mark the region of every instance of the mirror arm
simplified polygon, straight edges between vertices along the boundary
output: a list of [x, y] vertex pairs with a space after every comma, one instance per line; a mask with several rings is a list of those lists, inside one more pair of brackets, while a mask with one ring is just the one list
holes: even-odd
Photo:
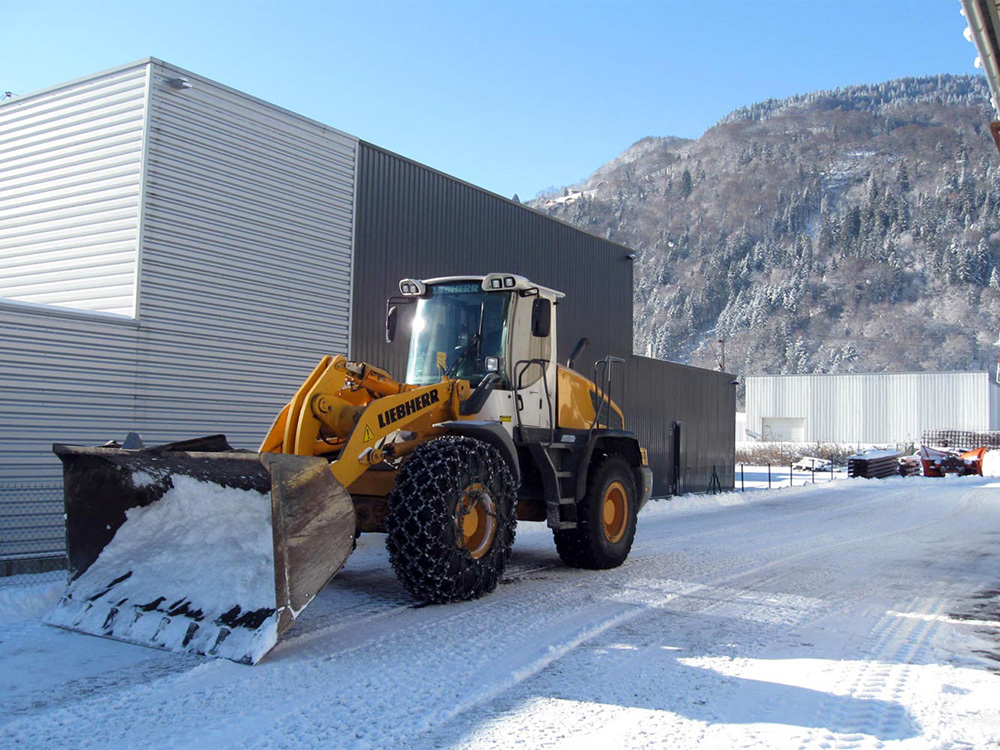
[[479, 413], [485, 404], [490, 394], [502, 378], [498, 373], [491, 372], [484, 377], [477, 386], [471, 397], [460, 404], [460, 415], [465, 416], [474, 415]]

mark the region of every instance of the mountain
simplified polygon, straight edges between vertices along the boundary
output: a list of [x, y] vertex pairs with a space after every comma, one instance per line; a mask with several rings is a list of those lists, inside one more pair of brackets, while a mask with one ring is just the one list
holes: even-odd
[[582, 183], [542, 196], [528, 203], [538, 210], [635, 249], [635, 352], [716, 369], [724, 343], [726, 370], [742, 374], [871, 371], [912, 371], [992, 368], [997, 356], [995, 343], [1000, 311], [1000, 159], [989, 132], [989, 93], [982, 77], [944, 75], [857, 86], [757, 103], [730, 113], [696, 140], [656, 137], [643, 138]]

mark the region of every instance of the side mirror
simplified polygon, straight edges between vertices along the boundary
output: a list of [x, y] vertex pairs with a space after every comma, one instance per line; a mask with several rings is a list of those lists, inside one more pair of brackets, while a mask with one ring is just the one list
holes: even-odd
[[396, 306], [390, 306], [387, 311], [385, 323], [385, 337], [386, 343], [392, 343], [395, 337], [397, 325], [398, 311]]
[[533, 301], [532, 307], [531, 328], [532, 335], [536, 337], [546, 337], [550, 335], [551, 327], [551, 301], [547, 299], [536, 297]]

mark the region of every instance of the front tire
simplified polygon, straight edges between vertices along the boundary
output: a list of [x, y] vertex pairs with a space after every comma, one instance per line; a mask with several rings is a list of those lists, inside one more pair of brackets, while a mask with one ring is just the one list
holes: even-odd
[[630, 464], [621, 456], [612, 454], [606, 456], [591, 468], [586, 494], [577, 504], [577, 529], [553, 530], [556, 547], [562, 560], [571, 567], [594, 569], [610, 569], [621, 565], [628, 558], [634, 539], [638, 509], [636, 492]]
[[386, 544], [393, 569], [406, 591], [419, 600], [431, 603], [443, 603], [477, 598], [494, 590], [502, 575], [511, 553], [516, 523], [516, 487], [509, 468], [498, 450], [484, 442], [468, 437], [446, 436], [419, 445], [403, 463], [388, 501]]

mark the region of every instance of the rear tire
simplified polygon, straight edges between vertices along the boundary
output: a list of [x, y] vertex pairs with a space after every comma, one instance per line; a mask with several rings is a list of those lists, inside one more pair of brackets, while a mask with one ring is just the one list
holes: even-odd
[[516, 523], [516, 487], [509, 468], [498, 450], [484, 442], [468, 437], [446, 436], [419, 445], [403, 463], [388, 501], [386, 544], [393, 569], [405, 589], [417, 599], [431, 603], [443, 603], [477, 598], [492, 591], [500, 580], [511, 553]]
[[591, 569], [609, 569], [619, 566], [627, 559], [633, 543], [637, 517], [637, 497], [630, 465], [622, 456], [613, 454], [604, 457], [590, 469], [586, 494], [577, 504], [577, 529], [554, 530], [555, 545], [561, 558], [568, 566]]

